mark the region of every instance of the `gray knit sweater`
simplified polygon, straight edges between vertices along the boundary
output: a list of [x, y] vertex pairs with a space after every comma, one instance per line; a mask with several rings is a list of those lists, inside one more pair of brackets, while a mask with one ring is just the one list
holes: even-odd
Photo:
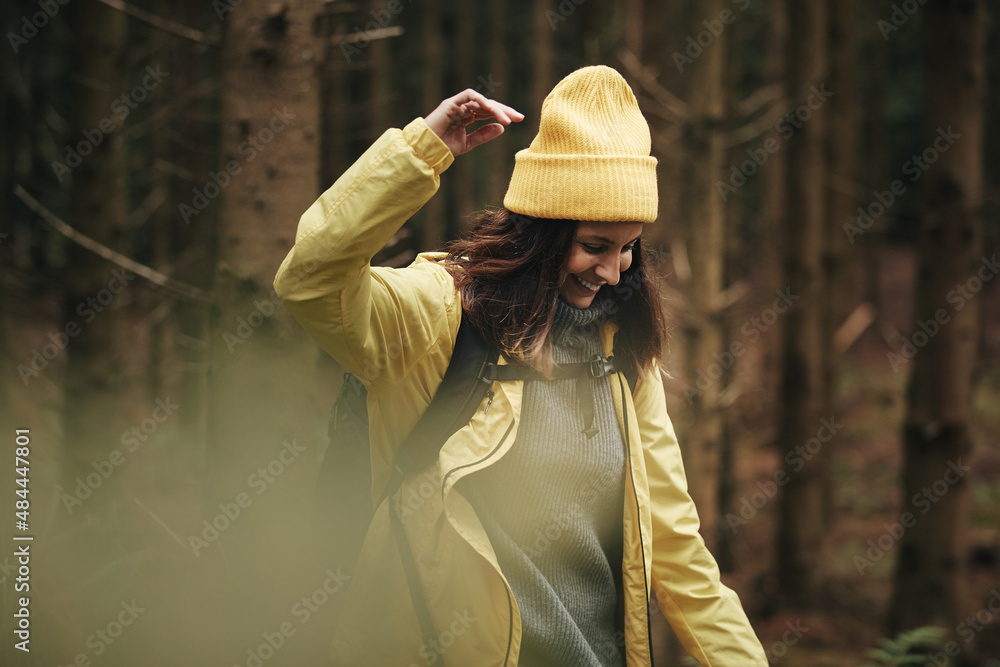
[[[625, 664], [621, 615], [618, 603], [622, 576], [622, 530], [625, 475], [624, 443], [618, 427], [607, 378], [583, 379], [591, 385], [593, 398], [595, 433], [588, 437], [578, 401], [578, 379], [525, 382], [519, 433], [509, 452], [495, 464], [466, 478], [459, 485], [477, 512], [494, 547], [501, 569], [511, 585], [523, 621], [519, 667], [621, 667]], [[586, 361], [603, 352], [597, 330], [604, 315], [598, 306], [576, 310], [559, 299], [554, 324], [554, 359], [556, 363]]]

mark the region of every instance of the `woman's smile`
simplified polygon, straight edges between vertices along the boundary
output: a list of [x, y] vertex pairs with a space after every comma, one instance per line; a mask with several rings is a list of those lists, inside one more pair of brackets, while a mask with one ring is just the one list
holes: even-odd
[[592, 283], [585, 280], [579, 276], [574, 274], [573, 277], [577, 280], [579, 284], [583, 286], [587, 291], [595, 293], [600, 289], [601, 285]]
[[622, 273], [628, 270], [632, 263], [632, 251], [642, 231], [642, 222], [614, 222], [580, 221], [567, 257], [560, 272], [559, 291], [563, 299], [574, 307], [582, 309], [588, 308], [603, 285], [616, 285]]

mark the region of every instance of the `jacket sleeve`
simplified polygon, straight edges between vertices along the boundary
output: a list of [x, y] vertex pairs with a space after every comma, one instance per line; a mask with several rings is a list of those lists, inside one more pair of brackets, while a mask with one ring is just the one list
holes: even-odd
[[678, 441], [666, 410], [665, 395], [658, 367], [654, 366], [637, 387], [634, 400], [642, 438], [650, 498], [652, 525], [652, 582], [659, 607], [688, 653], [703, 665], [727, 667], [733, 665], [767, 667], [768, 661], [736, 594], [721, 582], [718, 566], [699, 533], [699, 520], [695, 506], [689, 494]]
[[406, 269], [370, 268], [371, 258], [438, 189], [440, 175], [455, 160], [449, 148], [418, 118], [402, 129], [389, 129], [301, 216], [294, 245], [282, 263], [273, 282], [276, 293], [311, 337], [346, 369], [360, 378], [371, 391], [394, 386], [422, 355], [441, 349], [441, 339], [457, 330], [460, 314], [454, 285], [449, 275], [430, 261], [416, 262]]

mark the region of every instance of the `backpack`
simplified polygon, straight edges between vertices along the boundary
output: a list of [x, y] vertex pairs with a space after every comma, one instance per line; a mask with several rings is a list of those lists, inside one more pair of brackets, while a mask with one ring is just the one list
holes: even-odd
[[[471, 419], [485, 396], [492, 400], [491, 384], [495, 381], [545, 379], [541, 373], [524, 365], [498, 365], [499, 352], [489, 347], [463, 314], [453, 353], [441, 383], [422, 417], [398, 448], [390, 476], [377, 503], [372, 504], [367, 391], [359, 379], [347, 372], [339, 394], [331, 410], [328, 428], [329, 446], [322, 460], [313, 510], [313, 531], [318, 549], [325, 562], [349, 573], [353, 571], [375, 509], [398, 489], [406, 477], [417, 474], [436, 459], [443, 443]], [[638, 378], [633, 364], [620, 362], [612, 356], [556, 367], [552, 378], [602, 377], [621, 370], [633, 391]], [[402, 536], [401, 551], [410, 551]]]
[[370, 460], [367, 390], [356, 376], [346, 372], [340, 392], [331, 409], [328, 427], [329, 446], [322, 460], [314, 506], [314, 534], [321, 554], [327, 563], [352, 571], [376, 507], [387, 497], [396, 491], [407, 476], [417, 473], [433, 461], [444, 442], [471, 419], [482, 399], [490, 390], [490, 381], [480, 379], [482, 369], [499, 358], [499, 353], [491, 350], [463, 315], [451, 360], [437, 391], [413, 430], [399, 446], [391, 473], [379, 501], [373, 505], [371, 501], [372, 474]]

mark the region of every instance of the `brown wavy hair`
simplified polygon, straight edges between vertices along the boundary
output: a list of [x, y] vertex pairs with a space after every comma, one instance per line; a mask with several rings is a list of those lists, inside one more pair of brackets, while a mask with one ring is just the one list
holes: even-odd
[[[540, 220], [501, 208], [480, 213], [470, 233], [447, 245], [445, 263], [461, 293], [465, 315], [488, 343], [500, 351], [510, 362], [526, 364], [544, 372], [553, 367], [551, 332], [559, 291], [559, 273], [568, 256], [578, 224], [572, 220]], [[615, 340], [615, 355], [624, 355], [641, 371], [660, 358], [666, 327], [658, 290], [648, 269], [650, 258], [644, 250], [640, 236], [633, 250], [632, 262], [615, 286], [603, 285], [594, 300], [619, 325]]]

